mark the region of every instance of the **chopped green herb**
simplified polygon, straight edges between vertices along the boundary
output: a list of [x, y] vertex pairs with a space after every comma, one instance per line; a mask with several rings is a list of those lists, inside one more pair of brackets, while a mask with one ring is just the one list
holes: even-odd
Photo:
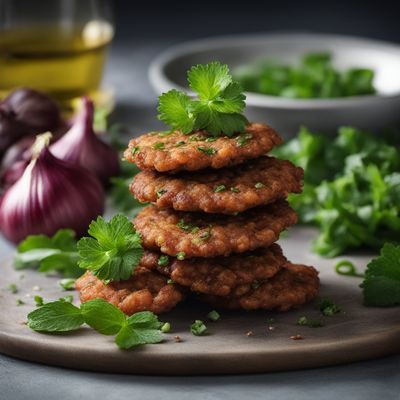
[[203, 321], [199, 320], [195, 320], [190, 327], [191, 331], [193, 335], [198, 336], [206, 335], [208, 332], [207, 328]]
[[40, 307], [44, 305], [44, 301], [42, 297], [38, 295], [35, 295], [34, 298], [35, 303], [37, 307]]
[[176, 143], [176, 147], [180, 147], [186, 144], [186, 142], [184, 141], [180, 141]]
[[193, 232], [191, 233], [196, 233], [192, 231], [195, 230], [196, 230], [196, 227], [198, 231], [198, 228], [194, 225], [189, 223], [185, 223], [184, 219], [182, 219], [175, 225], [184, 231], [191, 231]]
[[168, 192], [167, 191], [166, 189], [161, 189], [156, 192], [157, 196], [157, 198], [161, 198], [162, 195]]
[[208, 319], [209, 319], [214, 322], [219, 320], [220, 318], [220, 314], [215, 310], [210, 311], [207, 315]]
[[162, 333], [166, 333], [170, 332], [171, 328], [171, 324], [169, 322], [165, 322], [161, 327], [161, 331]]
[[248, 144], [249, 140], [253, 138], [252, 134], [248, 133], [244, 133], [237, 136], [236, 140], [237, 144], [239, 147], [243, 147]]
[[240, 193], [240, 190], [239, 189], [235, 187], [231, 187], [230, 191], [231, 189], [231, 192], [237, 193]]
[[167, 284], [171, 285], [175, 283], [172, 279], [168, 279], [167, 282]]
[[139, 152], [140, 149], [139, 146], [136, 146], [132, 148], [131, 151], [131, 155], [133, 156], [138, 152]]
[[304, 316], [303, 316], [299, 318], [297, 322], [297, 325], [310, 327], [313, 328], [322, 327], [324, 326], [322, 322], [323, 321], [310, 319]]
[[209, 137], [204, 141], [209, 142], [213, 142], [217, 140], [219, 138], [215, 137]]
[[213, 155], [218, 151], [214, 148], [210, 147], [208, 148], [204, 146], [199, 146], [198, 145], [197, 150], [202, 152], [208, 155]]
[[134, 269], [139, 263], [143, 255], [144, 251], [141, 245], [141, 239], [139, 233], [136, 232], [133, 225], [129, 219], [122, 215], [115, 215], [109, 222], [105, 221], [103, 217], [98, 217], [96, 221], [92, 221], [89, 227], [88, 234], [92, 237], [85, 237], [79, 240], [77, 245], [80, 258], [79, 265], [81, 268], [89, 270], [100, 279], [114, 281], [125, 280], [130, 278]]
[[208, 230], [202, 232], [199, 236], [198, 238], [202, 241], [206, 241], [210, 239], [212, 235], [211, 230], [211, 228], [206, 229]]
[[167, 255], [163, 255], [159, 257], [158, 261], [158, 265], [161, 266], [167, 266], [169, 262], [169, 257]]
[[24, 305], [25, 303], [23, 300], [19, 299], [17, 299], [16, 302], [17, 306]]
[[205, 137], [204, 136], [196, 135], [192, 135], [189, 137], [189, 141], [204, 141], [205, 139]]
[[61, 287], [65, 290], [73, 290], [75, 286], [75, 279], [69, 278], [65, 278], [67, 279], [63, 279], [58, 282]]
[[221, 192], [226, 191], [226, 186], [222, 184], [223, 185], [219, 185], [214, 188], [214, 192], [217, 193]]
[[73, 295], [67, 295], [58, 299], [60, 300], [58, 301], [62, 301], [72, 303], [73, 301]]
[[163, 150], [165, 148], [165, 144], [162, 142], [157, 142], [159, 143], [155, 143], [153, 146], [153, 148], [159, 150]]
[[365, 278], [361, 285], [363, 291], [364, 305], [369, 306], [386, 307], [391, 306], [400, 305], [400, 245], [395, 245], [387, 242], [382, 248], [378, 257], [370, 261], [365, 272]]
[[182, 252], [178, 252], [176, 255], [176, 258], [179, 260], [184, 260], [186, 255], [185, 252], [181, 251]]
[[11, 283], [10, 285], [9, 283], [8, 290], [13, 294], [19, 293], [18, 292], [18, 288], [16, 284], [15, 283]]
[[255, 185], [255, 188], [258, 189], [265, 187], [265, 185], [263, 183], [259, 182], [258, 181]]
[[320, 312], [325, 316], [332, 316], [340, 312], [341, 308], [330, 300], [326, 298], [324, 298], [320, 300], [319, 307]]

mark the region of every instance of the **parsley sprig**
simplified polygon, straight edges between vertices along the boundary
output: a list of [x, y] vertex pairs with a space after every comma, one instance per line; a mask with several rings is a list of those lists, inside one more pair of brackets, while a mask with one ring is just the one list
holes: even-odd
[[67, 332], [77, 330], [85, 323], [101, 334], [115, 336], [115, 342], [121, 349], [129, 349], [141, 345], [162, 342], [161, 328], [164, 324], [159, 321], [156, 315], [148, 311], [139, 312], [128, 317], [118, 308], [102, 299], [95, 299], [82, 304], [79, 308], [69, 302], [60, 300], [44, 304], [35, 310], [28, 314], [28, 326], [33, 330], [44, 333]]
[[109, 222], [105, 221], [103, 217], [99, 217], [90, 224], [88, 232], [91, 237], [85, 237], [79, 240], [77, 247], [80, 258], [78, 263], [81, 268], [89, 270], [100, 279], [116, 281], [129, 279], [134, 269], [138, 264], [143, 255], [143, 250], [139, 233], [137, 233], [128, 218], [122, 215], [115, 215]]
[[203, 129], [215, 136], [222, 135], [230, 136], [236, 133], [242, 132], [248, 120], [242, 114], [245, 107], [245, 97], [241, 85], [234, 81], [227, 65], [215, 61], [208, 64], [193, 66], [188, 72], [188, 82], [191, 89], [197, 94], [197, 98], [193, 99], [183, 92], [174, 89], [162, 94], [159, 98], [158, 118], [174, 129], [179, 130], [186, 135], [196, 130]]
[[365, 274], [365, 278], [361, 286], [363, 290], [364, 300], [364, 304], [367, 306], [374, 306], [383, 307], [400, 305], [400, 246], [388, 243], [386, 243], [381, 250], [379, 257], [372, 260], [367, 266]]

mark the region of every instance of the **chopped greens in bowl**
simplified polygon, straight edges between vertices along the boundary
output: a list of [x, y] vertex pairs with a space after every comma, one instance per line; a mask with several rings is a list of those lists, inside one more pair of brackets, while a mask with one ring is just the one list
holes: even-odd
[[334, 66], [332, 56], [329, 52], [306, 53], [297, 65], [289, 65], [269, 59], [238, 67], [234, 73], [235, 77], [242, 85], [245, 91], [280, 97], [298, 99], [331, 98], [336, 98], [375, 94], [376, 90], [373, 83], [374, 77], [374, 71], [370, 69], [361, 67], [355, 67], [340, 71]]

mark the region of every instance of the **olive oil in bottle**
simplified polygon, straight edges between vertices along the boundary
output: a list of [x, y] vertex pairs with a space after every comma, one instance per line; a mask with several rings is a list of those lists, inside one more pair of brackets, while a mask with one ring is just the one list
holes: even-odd
[[95, 98], [101, 95], [99, 90], [106, 57], [107, 48], [113, 36], [113, 26], [107, 22], [94, 20], [82, 26], [59, 25], [55, 26], [35, 26], [2, 31], [0, 35], [0, 97], [4, 97], [16, 87], [27, 86], [48, 93], [66, 107], [70, 107], [76, 98], [83, 95], [89, 95]]

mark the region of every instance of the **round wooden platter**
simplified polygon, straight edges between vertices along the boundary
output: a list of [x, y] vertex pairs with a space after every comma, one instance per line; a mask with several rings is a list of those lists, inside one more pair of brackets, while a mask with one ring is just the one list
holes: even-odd
[[[400, 314], [398, 308], [367, 308], [363, 306], [359, 278], [339, 276], [333, 271], [336, 260], [320, 258], [310, 253], [310, 244], [314, 231], [307, 228], [294, 228], [281, 243], [288, 258], [296, 262], [314, 265], [320, 270], [321, 286], [321, 297], [328, 297], [340, 306], [343, 311], [335, 316], [321, 318], [314, 302], [300, 309], [284, 313], [256, 312], [230, 312], [221, 310], [221, 319], [217, 322], [206, 322], [210, 332], [207, 336], [197, 337], [190, 334], [189, 325], [196, 319], [205, 320], [210, 307], [191, 302], [182, 305], [169, 314], [160, 316], [162, 320], [171, 322], [172, 330], [161, 344], [145, 346], [127, 351], [119, 350], [111, 337], [101, 335], [88, 328], [61, 335], [49, 335], [33, 332], [24, 323], [28, 312], [35, 308], [33, 297], [37, 293], [47, 300], [53, 300], [65, 295], [57, 284], [58, 277], [46, 277], [34, 271], [15, 271], [12, 267], [12, 260], [4, 260], [2, 264], [0, 308], [0, 352], [22, 359], [54, 365], [88, 370], [124, 373], [173, 375], [264, 372], [324, 366], [373, 358], [400, 352]], [[322, 319], [325, 327], [313, 328], [295, 325], [298, 318], [303, 315], [312, 318]], [[347, 258], [355, 262], [360, 269], [364, 268], [373, 255], [356, 255]], [[19, 290], [15, 295], [5, 288], [11, 283], [16, 283]], [[23, 300], [26, 304], [17, 306], [17, 299]], [[301, 340], [290, 339], [295, 335], [301, 335]], [[181, 342], [176, 343], [174, 336], [180, 336]], [[78, 297], [75, 292], [71, 292], [78, 304]], [[274, 323], [266, 322], [273, 317]]]

